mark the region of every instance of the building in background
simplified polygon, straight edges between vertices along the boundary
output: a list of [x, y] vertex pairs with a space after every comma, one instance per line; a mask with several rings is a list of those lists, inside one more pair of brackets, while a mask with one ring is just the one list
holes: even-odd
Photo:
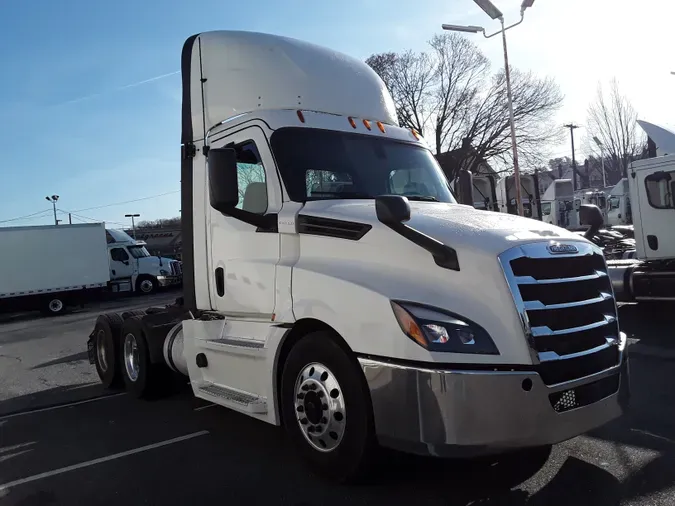
[[[181, 228], [176, 226], [168, 228], [152, 228], [148, 229], [142, 228], [137, 228], [135, 232], [136, 239], [147, 243], [147, 250], [153, 255], [157, 255], [178, 260], [182, 260], [182, 247]], [[126, 230], [127, 234], [133, 235], [133, 230]]]

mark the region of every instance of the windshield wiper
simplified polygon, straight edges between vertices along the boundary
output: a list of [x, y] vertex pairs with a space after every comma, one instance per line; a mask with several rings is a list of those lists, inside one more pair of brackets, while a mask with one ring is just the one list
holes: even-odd
[[406, 199], [413, 201], [424, 201], [439, 202], [439, 201], [436, 197], [430, 196], [410, 196], [406, 195]]

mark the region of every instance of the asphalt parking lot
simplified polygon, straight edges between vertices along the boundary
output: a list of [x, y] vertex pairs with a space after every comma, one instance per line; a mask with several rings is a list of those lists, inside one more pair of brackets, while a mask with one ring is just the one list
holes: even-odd
[[[633, 399], [631, 412], [622, 419], [596, 431], [552, 447], [551, 451], [474, 461], [437, 460], [386, 452], [381, 460], [375, 482], [365, 487], [338, 487], [319, 480], [297, 460], [280, 429], [193, 398], [188, 389], [157, 401], [137, 401], [123, 393], [105, 392], [91, 379], [97, 376], [85, 359], [51, 365], [41, 368], [75, 367], [74, 379], [47, 386], [25, 372], [32, 382], [23, 393], [2, 394], [0, 401], [0, 504], [16, 505], [71, 504], [271, 504], [306, 505], [334, 504], [517, 505], [675, 505], [675, 362], [675, 337], [666, 312], [651, 314], [629, 307], [622, 309], [622, 326], [630, 337]], [[0, 324], [0, 356], [10, 345], [15, 353], [37, 340], [49, 351], [42, 361], [59, 361], [51, 355], [85, 351], [86, 336], [93, 324], [94, 313], [81, 320], [47, 325], [43, 319], [27, 324], [21, 339], [4, 332], [7, 324]], [[46, 346], [44, 340], [61, 340], [57, 348]], [[1, 386], [7, 384], [5, 367], [0, 369]]]

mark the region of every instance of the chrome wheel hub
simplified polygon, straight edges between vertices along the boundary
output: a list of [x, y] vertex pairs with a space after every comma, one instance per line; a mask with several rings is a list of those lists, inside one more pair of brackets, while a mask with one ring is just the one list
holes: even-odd
[[125, 336], [124, 341], [123, 351], [125, 367], [128, 378], [133, 382], [134, 382], [138, 379], [140, 367], [138, 344], [134, 335], [130, 333]]
[[108, 369], [107, 354], [105, 343], [105, 334], [103, 330], [98, 330], [96, 338], [96, 349], [98, 361], [100, 367], [103, 372], [106, 372]]
[[146, 279], [146, 280], [141, 281], [140, 285], [141, 291], [142, 291], [146, 293], [151, 292], [153, 288], [153, 285], [152, 281]]
[[312, 447], [321, 452], [329, 452], [337, 448], [343, 438], [346, 426], [346, 412], [343, 392], [337, 380], [331, 371], [324, 365], [317, 363], [313, 363], [306, 366], [299, 374], [295, 384], [296, 397], [294, 402], [297, 420], [301, 431]]
[[63, 303], [60, 299], [55, 299], [50, 301], [49, 306], [50, 311], [54, 312], [58, 312], [62, 310], [63, 308]]

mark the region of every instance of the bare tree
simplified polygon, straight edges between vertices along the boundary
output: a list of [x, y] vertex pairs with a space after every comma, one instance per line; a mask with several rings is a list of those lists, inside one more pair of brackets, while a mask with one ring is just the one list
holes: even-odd
[[606, 168], [610, 172], [620, 172], [622, 177], [626, 177], [628, 165], [634, 160], [641, 157], [645, 149], [646, 140], [637, 123], [637, 113], [626, 97], [621, 94], [616, 79], [612, 79], [610, 86], [609, 95], [604, 94], [602, 84], [598, 85], [596, 100], [588, 108], [587, 124], [589, 136], [595, 136], [602, 142], [605, 156], [609, 158]]
[[173, 218], [165, 218], [154, 220], [144, 220], [137, 223], [136, 227], [140, 229], [154, 229], [173, 228], [180, 227], [181, 223], [181, 217], [175, 217]]
[[[453, 170], [463, 167], [473, 171], [482, 160], [489, 159], [507, 170], [511, 162], [511, 147], [507, 96], [503, 71], [491, 76], [489, 61], [475, 44], [458, 33], [436, 35], [429, 41], [430, 53], [385, 53], [373, 55], [365, 61], [380, 75], [391, 94], [397, 107], [399, 123], [405, 127], [413, 128], [429, 139], [438, 155], [447, 151], [456, 151], [459, 162]], [[512, 86], [517, 139], [524, 163], [538, 165], [547, 160], [546, 146], [556, 141], [561, 133], [551, 123], [552, 114], [561, 106], [563, 98], [556, 83], [552, 80], [512, 70]], [[455, 174], [447, 174], [452, 179]]]

